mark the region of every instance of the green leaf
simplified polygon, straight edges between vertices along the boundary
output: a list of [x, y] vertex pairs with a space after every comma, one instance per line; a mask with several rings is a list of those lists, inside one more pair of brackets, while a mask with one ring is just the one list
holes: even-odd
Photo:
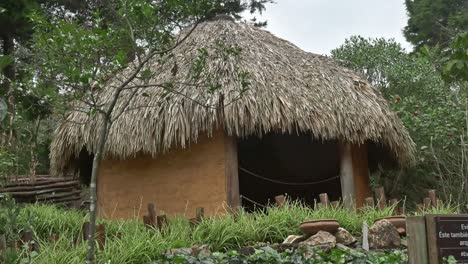
[[13, 56], [7, 55], [0, 55], [0, 71], [4, 71], [3, 70], [14, 62], [14, 60]]

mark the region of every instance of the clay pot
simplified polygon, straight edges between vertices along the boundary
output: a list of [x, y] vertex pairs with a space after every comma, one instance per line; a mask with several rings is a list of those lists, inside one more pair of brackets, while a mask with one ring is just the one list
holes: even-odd
[[325, 231], [333, 234], [337, 231], [340, 226], [338, 222], [334, 219], [319, 219], [321, 220], [306, 221], [302, 223], [301, 222], [300, 229], [304, 234], [308, 235], [312, 235], [316, 234], [318, 231]]
[[381, 218], [375, 220], [374, 223], [380, 220], [384, 220], [383, 219], [387, 220], [395, 226], [400, 235], [405, 234], [406, 232], [406, 217], [404, 216], [391, 216], [387, 217]]

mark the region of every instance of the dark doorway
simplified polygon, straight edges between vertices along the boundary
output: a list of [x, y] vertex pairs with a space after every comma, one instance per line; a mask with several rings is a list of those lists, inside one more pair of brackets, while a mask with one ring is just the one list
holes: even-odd
[[[287, 194], [291, 199], [298, 200], [310, 205], [314, 204], [314, 199], [318, 199], [319, 193], [328, 193], [331, 200], [338, 200], [341, 196], [341, 186], [339, 177], [340, 169], [340, 163], [338, 145], [333, 141], [316, 141], [309, 135], [302, 134], [298, 135], [289, 135], [269, 133], [261, 138], [255, 137], [249, 137], [238, 141], [238, 157], [240, 193], [243, 207], [248, 210], [252, 210], [256, 207], [255, 203], [266, 205], [274, 200], [275, 195]], [[324, 181], [325, 182], [312, 184], [310, 183]]]

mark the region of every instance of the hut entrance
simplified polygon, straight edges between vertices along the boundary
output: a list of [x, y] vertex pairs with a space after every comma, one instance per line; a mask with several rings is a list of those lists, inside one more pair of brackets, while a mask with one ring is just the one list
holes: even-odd
[[239, 190], [243, 207], [248, 210], [254, 210], [255, 203], [266, 205], [270, 202], [274, 202], [274, 196], [286, 194], [293, 199], [299, 200], [311, 206], [321, 193], [328, 193], [331, 200], [337, 200], [341, 198], [340, 167], [340, 159], [338, 146], [336, 142], [328, 141], [324, 142], [313, 140], [310, 135], [287, 135], [270, 133], [261, 138], [255, 137], [249, 137], [238, 141]]

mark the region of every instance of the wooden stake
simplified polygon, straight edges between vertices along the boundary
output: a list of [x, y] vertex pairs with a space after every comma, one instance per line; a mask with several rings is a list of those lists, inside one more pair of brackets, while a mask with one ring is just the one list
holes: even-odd
[[435, 207], [437, 206], [437, 202], [436, 191], [434, 190], [430, 190], [429, 189], [428, 194], [429, 199], [430, 198], [431, 204], [434, 208]]
[[195, 221], [198, 223], [200, 223], [204, 217], [204, 208], [202, 207], [198, 207], [196, 210], [196, 216]]
[[162, 231], [168, 227], [168, 221], [166, 215], [160, 215], [158, 216], [157, 217], [157, 226], [160, 232], [161, 231]]
[[333, 201], [330, 203], [331, 207], [336, 208], [338, 208], [340, 204], [339, 205], [339, 201]]
[[390, 205], [394, 207], [394, 211], [392, 212], [396, 215], [399, 215], [400, 213], [399, 207], [398, 204], [399, 203], [397, 199], [392, 199], [388, 202], [390, 202]]
[[365, 205], [369, 207], [373, 207], [371, 208], [375, 207], [374, 198], [372, 197], [368, 197], [366, 198], [365, 199]]
[[147, 205], [148, 211], [148, 218], [152, 227], [156, 227], [156, 211], [154, 203], [148, 203], [148, 207]]
[[423, 204], [416, 204], [416, 211], [419, 212], [423, 212], [424, 211], [424, 207]]
[[149, 216], [145, 215], [143, 215], [143, 222], [145, 226], [145, 227], [149, 228], [153, 228], [153, 227], [150, 220]]
[[89, 224], [90, 224], [89, 222], [85, 222], [84, 224], [83, 222], [82, 229], [82, 241], [87, 241], [89, 238]]
[[381, 186], [375, 189], [375, 194], [378, 204], [379, 208], [382, 210], [384, 210], [386, 206], [386, 200], [385, 191], [383, 187]]
[[98, 225], [97, 224], [96, 231], [96, 240], [98, 244], [98, 248], [101, 250], [103, 250], [105, 246], [106, 239], [105, 232], [105, 226], [102, 224]]
[[283, 195], [277, 195], [279, 196], [275, 196], [275, 201], [277, 206], [279, 207], [283, 207], [285, 203], [286, 199], [287, 198]]
[[319, 193], [319, 198], [321, 203], [322, 203], [323, 206], [328, 207], [329, 205], [329, 198], [327, 193], [321, 193], [320, 195]]
[[48, 242], [54, 243], [58, 241], [59, 239], [59, 235], [55, 234], [51, 234], [48, 239], [50, 241]]
[[423, 199], [423, 204], [425, 210], [430, 209], [431, 205], [431, 199], [428, 197], [427, 197]]

